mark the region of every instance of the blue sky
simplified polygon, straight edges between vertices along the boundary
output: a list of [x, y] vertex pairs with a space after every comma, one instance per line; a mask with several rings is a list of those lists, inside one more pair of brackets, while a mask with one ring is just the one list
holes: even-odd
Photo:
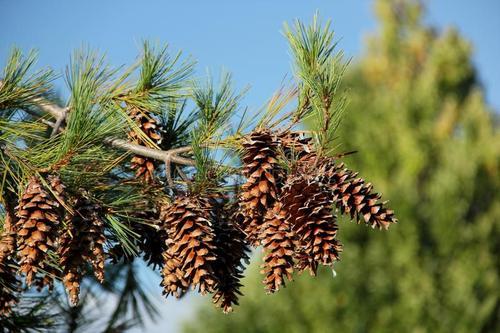
[[[281, 33], [284, 22], [299, 18], [308, 21], [317, 9], [324, 19], [331, 19], [342, 49], [350, 56], [355, 57], [362, 49], [364, 36], [376, 27], [376, 22], [372, 14], [372, 1], [365, 0], [255, 1], [137, 1], [127, 0], [117, 1], [89, 0], [83, 1], [41, 0], [0, 0], [0, 64], [4, 64], [11, 47], [15, 44], [25, 50], [36, 48], [40, 52], [39, 65], [52, 67], [61, 72], [67, 64], [71, 51], [83, 45], [87, 45], [106, 53], [111, 64], [118, 65], [132, 63], [140, 48], [141, 41], [146, 38], [161, 42], [169, 42], [173, 50], [181, 50], [198, 60], [198, 73], [203, 75], [208, 67], [215, 74], [222, 68], [233, 72], [237, 87], [251, 86], [244, 103], [252, 108], [259, 108], [280, 85], [285, 75], [290, 72], [290, 60], [286, 42]], [[441, 28], [453, 25], [474, 44], [474, 61], [479, 70], [481, 80], [485, 87], [487, 99], [496, 110], [500, 110], [500, 0], [436, 0], [423, 2], [428, 6], [427, 21]], [[179, 319], [190, 315], [195, 296], [191, 296], [179, 302], [174, 300], [162, 301], [163, 318], [159, 324], [148, 326], [147, 332], [174, 332], [178, 326]], [[160, 295], [157, 277], [151, 276], [153, 289]], [[56, 85], [64, 92], [64, 82], [60, 79]]]
[[[239, 87], [250, 85], [251, 89], [245, 101], [250, 107], [259, 107], [279, 86], [285, 74], [289, 73], [290, 64], [286, 42], [281, 34], [283, 22], [298, 18], [309, 20], [317, 9], [324, 18], [331, 18], [337, 35], [341, 40], [340, 46], [351, 56], [356, 56], [362, 48], [364, 35], [377, 26], [371, 10], [372, 2], [367, 0], [293, 1], [192, 1], [99, 1], [95, 0], [77, 1], [52, 0], [48, 1], [0, 0], [0, 63], [3, 64], [12, 45], [17, 45], [24, 49], [37, 48], [40, 53], [40, 65], [49, 65], [58, 70], [63, 70], [68, 61], [71, 51], [83, 45], [88, 45], [106, 53], [110, 62], [115, 65], [131, 63], [137, 54], [142, 39], [147, 38], [157, 41], [170, 43], [173, 50], [181, 50], [198, 60], [198, 72], [203, 75], [208, 67], [216, 74], [222, 67], [232, 72]], [[455, 25], [475, 46], [474, 58], [481, 74], [481, 79], [487, 90], [488, 101], [498, 110], [500, 106], [500, 37], [494, 40], [500, 29], [500, 1], [494, 0], [460, 1], [446, 0], [425, 1], [429, 9], [427, 20], [440, 27]]]

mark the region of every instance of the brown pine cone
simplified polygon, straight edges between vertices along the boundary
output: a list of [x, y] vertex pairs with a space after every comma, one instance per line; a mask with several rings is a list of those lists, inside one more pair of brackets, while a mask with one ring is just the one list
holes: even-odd
[[332, 160], [325, 162], [322, 167], [324, 176], [323, 180], [330, 188], [334, 194], [333, 199], [336, 206], [342, 214], [349, 214], [351, 219], [355, 219], [359, 222], [362, 221], [373, 228], [386, 229], [392, 224], [397, 222], [393, 211], [385, 207], [386, 202], [380, 202], [381, 196], [380, 194], [372, 192], [373, 188], [372, 183], [366, 183], [362, 178], [356, 177], [359, 174], [345, 168], [343, 163], [337, 164]]
[[[43, 271], [46, 267], [45, 261], [47, 252], [56, 250], [55, 246], [58, 234], [58, 228], [60, 223], [61, 215], [60, 205], [50, 193], [43, 189], [40, 180], [36, 177], [32, 177], [18, 205], [16, 229], [18, 230], [17, 244], [19, 261], [20, 268], [20, 272], [26, 275], [26, 282], [29, 287], [34, 281], [36, 276]], [[52, 191], [57, 192], [64, 189], [62, 185], [57, 182], [56, 177], [51, 181], [55, 186]]]
[[245, 239], [245, 234], [237, 227], [236, 220], [238, 212], [238, 206], [234, 203], [228, 203], [224, 205], [220, 204], [221, 209], [215, 211], [217, 222], [215, 225], [215, 235], [216, 253], [217, 259], [214, 264], [214, 271], [217, 278], [217, 283], [213, 297], [214, 304], [223, 309], [224, 313], [232, 312], [234, 305], [238, 305], [238, 299], [242, 294], [240, 290], [242, 285], [239, 281], [243, 278], [244, 263], [248, 262], [250, 249]]
[[177, 298], [179, 298], [184, 295], [190, 286], [189, 281], [185, 277], [185, 272], [181, 270], [182, 264], [180, 260], [174, 257], [166, 250], [163, 255], [164, 260], [163, 267], [161, 271], [162, 279], [161, 285], [163, 288], [163, 295], [168, 296], [172, 294]]
[[272, 293], [280, 289], [281, 285], [285, 286], [285, 276], [288, 280], [292, 280], [292, 276], [294, 264], [295, 247], [292, 230], [288, 220], [287, 215], [280, 202], [276, 202], [275, 207], [266, 214], [265, 222], [262, 227], [260, 236], [262, 245], [265, 253], [262, 273], [266, 275], [264, 282], [267, 292]]
[[98, 281], [104, 282], [104, 265], [105, 261], [104, 244], [106, 240], [104, 234], [104, 224], [101, 218], [102, 209], [97, 205], [92, 203], [87, 199], [83, 198], [78, 198], [73, 205], [74, 215], [67, 216], [66, 225], [66, 230], [62, 233], [58, 250], [60, 260], [60, 264], [63, 270], [63, 282], [69, 295], [71, 304], [76, 305], [78, 302], [81, 281], [86, 272], [87, 263], [93, 266], [94, 274]]
[[308, 155], [314, 155], [313, 150], [315, 149], [312, 145], [312, 138], [306, 137], [300, 133], [287, 131], [280, 134], [279, 137], [280, 143], [282, 147], [282, 151], [287, 159], [294, 160], [299, 160]]
[[145, 211], [138, 214], [141, 219], [145, 220], [148, 224], [142, 223], [135, 223], [133, 227], [134, 232], [139, 235], [139, 241], [138, 246], [142, 253], [145, 262], [154, 269], [157, 267], [162, 267], [164, 262], [163, 254], [166, 250], [166, 246], [165, 242], [167, 237], [165, 230], [160, 227], [162, 219], [158, 217], [159, 214], [155, 211]]
[[[157, 121], [152, 116], [149, 112], [141, 110], [136, 107], [130, 109], [129, 115], [136, 123], [145, 135], [153, 142], [157, 144], [160, 144], [162, 140], [161, 132], [161, 128]], [[146, 183], [150, 183], [154, 181], [154, 172], [157, 166], [157, 162], [153, 159], [137, 155], [132, 157], [130, 166], [132, 170], [136, 170], [136, 178], [143, 179]], [[129, 138], [134, 142], [138, 144], [144, 144], [144, 140], [133, 130], [129, 131]]]
[[278, 198], [278, 184], [281, 172], [277, 160], [279, 141], [278, 137], [272, 134], [268, 131], [256, 131], [243, 141], [244, 154], [242, 159], [243, 163], [243, 168], [242, 173], [247, 179], [246, 183], [242, 185], [242, 190], [240, 202], [243, 214], [245, 216], [244, 225], [244, 230], [247, 236], [248, 241], [254, 246], [258, 246], [258, 235], [266, 212], [273, 207], [274, 203]]
[[296, 268], [300, 271], [304, 271], [307, 267], [310, 271], [311, 275], [316, 275], [318, 264], [328, 266], [332, 266], [334, 262], [338, 260], [342, 247], [341, 243], [336, 239], [336, 234], [338, 229], [335, 216], [331, 213], [332, 205], [331, 192], [319, 180], [318, 176], [314, 173], [317, 169], [309, 164], [306, 168], [302, 168], [298, 170], [290, 176], [283, 190], [283, 198], [282, 196], [283, 208], [287, 214], [287, 219], [292, 226], [292, 230], [296, 239], [296, 257], [298, 261]]
[[4, 262], [4, 260], [10, 259], [15, 254], [16, 248], [16, 233], [14, 217], [8, 211], [5, 216], [2, 234], [1, 232], [0, 237], [0, 262]]
[[213, 223], [210, 219], [211, 206], [209, 201], [193, 196], [181, 196], [165, 209], [163, 227], [167, 235], [166, 244], [168, 248], [164, 256], [165, 260], [164, 264], [162, 285], [167, 296], [173, 293], [179, 297], [190, 285], [193, 290], [197, 287], [201, 294], [214, 291], [216, 283], [213, 266], [216, 256], [215, 237], [213, 227]]
[[0, 312], [0, 316], [6, 316], [10, 314], [12, 306], [16, 304], [18, 300], [16, 293], [20, 288], [20, 282], [17, 278], [15, 264], [13, 258], [15, 254], [15, 234], [13, 216], [7, 212], [3, 227], [3, 231], [0, 237]]
[[12, 306], [15, 305], [18, 301], [16, 294], [20, 289], [21, 285], [20, 281], [16, 278], [16, 269], [14, 265], [14, 261], [6, 256], [0, 263], [0, 316], [7, 316], [10, 314]]

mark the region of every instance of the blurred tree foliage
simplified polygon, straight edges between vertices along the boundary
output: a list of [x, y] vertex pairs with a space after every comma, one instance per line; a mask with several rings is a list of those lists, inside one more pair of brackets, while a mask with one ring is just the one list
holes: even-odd
[[185, 332], [493, 332], [500, 327], [500, 148], [497, 114], [488, 108], [471, 59], [472, 47], [454, 28], [439, 32], [423, 23], [423, 9], [416, 1], [377, 0], [374, 6], [380, 22], [379, 32], [368, 39], [365, 53], [351, 66], [344, 82], [350, 91], [350, 103], [335, 139], [337, 150], [348, 151], [362, 147], [360, 151], [346, 159], [348, 166], [359, 170], [369, 180], [373, 181], [395, 209], [400, 222], [387, 232], [379, 232], [345, 221], [341, 227], [340, 238], [345, 245], [343, 260], [336, 267], [338, 275], [333, 279], [331, 272], [323, 271], [316, 280], [300, 275], [284, 290], [272, 296], [265, 296], [256, 261], [251, 267], [243, 291], [246, 295], [233, 315], [223, 316], [210, 306], [202, 306], [196, 320], [186, 324]]

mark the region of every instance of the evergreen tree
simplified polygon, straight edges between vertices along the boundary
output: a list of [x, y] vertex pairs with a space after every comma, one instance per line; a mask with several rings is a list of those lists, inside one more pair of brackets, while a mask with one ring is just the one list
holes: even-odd
[[[358, 150], [345, 159], [348, 165], [361, 171], [388, 199], [397, 212], [400, 222], [387, 233], [381, 233], [340, 222], [340, 237], [345, 244], [341, 262], [336, 266], [337, 276], [333, 278], [331, 272], [321, 271], [317, 280], [296, 275], [295, 282], [271, 297], [264, 297], [256, 260], [242, 290], [246, 295], [238, 312], [224, 318], [206, 306], [201, 308], [197, 319], [185, 324], [187, 332], [496, 332], [500, 326], [500, 251], [498, 240], [500, 236], [500, 135], [498, 131], [498, 116], [486, 105], [476, 71], [471, 60], [472, 46], [453, 29], [440, 32], [422, 23], [423, 10], [418, 1], [377, 0], [374, 6], [380, 23], [379, 33], [370, 37], [363, 55], [348, 69], [345, 85], [350, 90], [349, 103], [340, 126], [331, 143], [343, 151]], [[310, 129], [318, 128], [312, 120], [308, 122]]]
[[[334, 269], [343, 249], [334, 207], [356, 221], [378, 229], [387, 229], [398, 220], [374, 188], [341, 162], [343, 154], [332, 148], [332, 137], [336, 135], [346, 99], [339, 86], [347, 65], [341, 52], [337, 51], [329, 25], [323, 26], [316, 17], [309, 27], [299, 23], [286, 31], [295, 58], [296, 84], [275, 94], [264, 109], [250, 121], [239, 114], [242, 93], [233, 91], [230, 75], [223, 75], [218, 87], [210, 79], [205, 83], [192, 79], [193, 62], [146, 42], [136, 64], [123, 70], [114, 69], [107, 65], [104, 58], [89, 50], [76, 51], [64, 74], [70, 94], [68, 102], [58, 101], [51, 86], [54, 75], [51, 70], [34, 71], [35, 54], [24, 55], [14, 48], [0, 80], [0, 165], [2, 222], [0, 232], [0, 327], [4, 330], [92, 331], [122, 332], [142, 322], [144, 315], [154, 316], [155, 310], [137, 278], [137, 263], [141, 259], [161, 274], [163, 295], [181, 297], [190, 290], [212, 295], [213, 303], [227, 313], [238, 305], [243, 274], [250, 247], [262, 245], [265, 252], [266, 291], [272, 293], [282, 288], [295, 272], [307, 271], [314, 276], [322, 266]], [[99, 312], [99, 306], [111, 296], [117, 305], [108, 314]], [[308, 118], [316, 128], [306, 131], [300, 130]], [[37, 301], [34, 297], [36, 290], [46, 296]]]

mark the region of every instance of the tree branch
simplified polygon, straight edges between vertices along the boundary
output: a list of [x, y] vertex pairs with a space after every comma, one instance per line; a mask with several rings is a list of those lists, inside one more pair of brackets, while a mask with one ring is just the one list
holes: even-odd
[[38, 106], [41, 110], [50, 114], [55, 118], [58, 119], [64, 114], [65, 110], [65, 108], [63, 108], [44, 99], [44, 98], [39, 97], [32, 100], [32, 102]]
[[122, 139], [113, 138], [109, 138], [104, 140], [105, 144], [119, 149], [128, 151], [138, 155], [166, 162], [167, 160], [178, 164], [189, 165], [193, 166], [196, 163], [192, 160], [187, 158], [181, 157], [176, 155], [176, 153], [186, 151], [190, 151], [192, 147], [182, 147], [182, 150], [178, 149], [174, 149], [166, 151], [156, 149], [152, 149], [144, 146], [132, 143]]
[[51, 137], [55, 136], [58, 133], [61, 126], [66, 119], [69, 108], [65, 108], [62, 113], [57, 119], [52, 130]]
[[175, 190], [175, 184], [172, 177], [172, 173], [171, 162], [170, 160], [166, 160], [165, 163], [165, 170], [167, 181], [169, 185], [172, 190]]

